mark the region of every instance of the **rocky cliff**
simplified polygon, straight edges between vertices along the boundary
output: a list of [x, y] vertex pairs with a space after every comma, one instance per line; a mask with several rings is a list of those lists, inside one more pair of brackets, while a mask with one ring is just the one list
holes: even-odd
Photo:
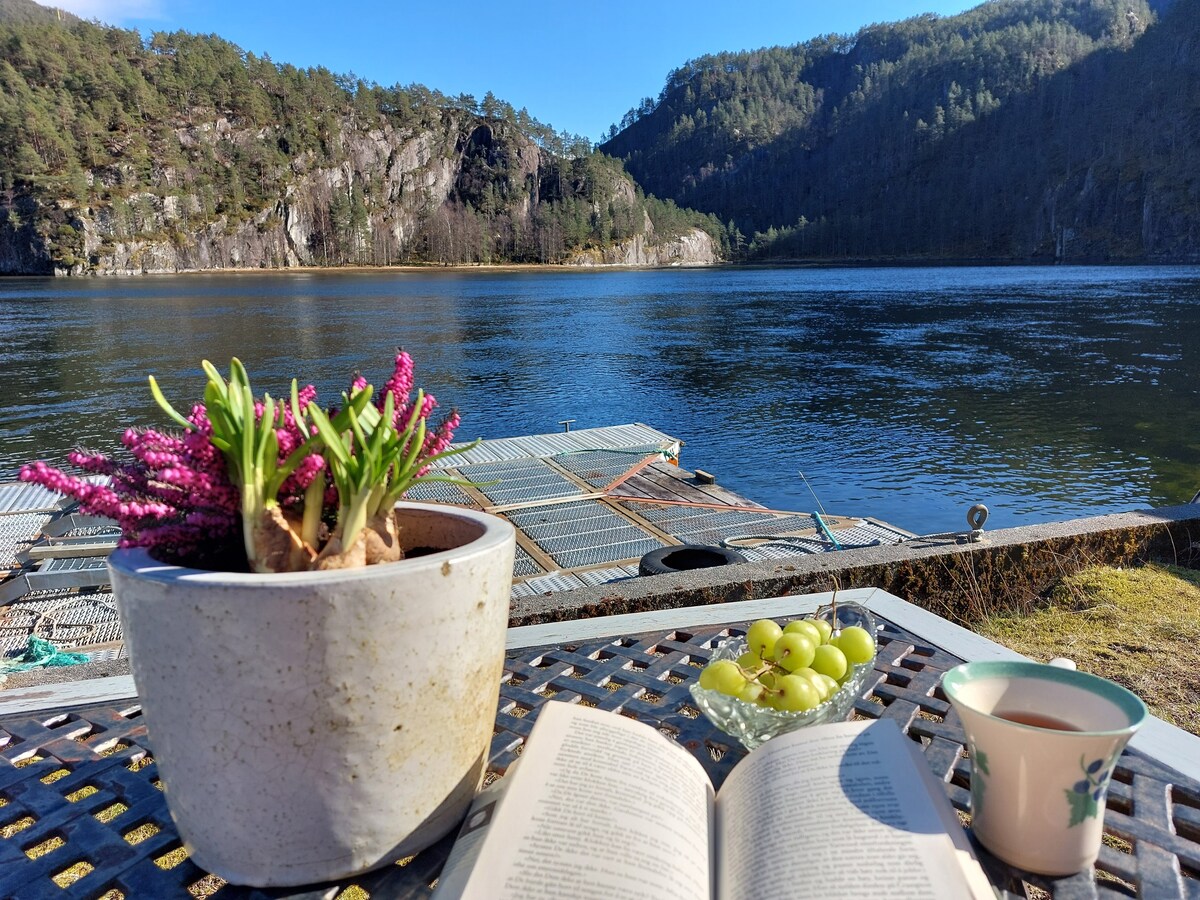
[[666, 266], [688, 267], [714, 265], [720, 261], [713, 239], [709, 234], [698, 228], [692, 228], [682, 235], [666, 241], [656, 242], [653, 226], [647, 214], [644, 233], [602, 249], [581, 250], [569, 255], [567, 265], [586, 267], [613, 266], [619, 267]]
[[[0, 274], [148, 274], [235, 268], [285, 268], [328, 265], [389, 265], [405, 262], [478, 263], [516, 260], [579, 265], [705, 265], [718, 261], [718, 250], [711, 236], [696, 227], [666, 238], [657, 234], [633, 184], [623, 172], [604, 184], [573, 184], [572, 163], [557, 158], [505, 123], [447, 114], [439, 130], [397, 127], [385, 122], [365, 128], [345, 121], [335, 141], [332, 164], [309, 152], [291, 160], [286, 186], [274, 202], [238, 217], [222, 211], [183, 170], [165, 167], [151, 180], [174, 189], [138, 190], [121, 195], [122, 170], [88, 173], [89, 185], [110, 201], [81, 204], [69, 199], [48, 200], [30, 193], [9, 195], [8, 215], [0, 223]], [[573, 247], [552, 214], [572, 201], [597, 219], [615, 208], [637, 212], [635, 233], [612, 240], [590, 240]], [[225, 156], [270, 135], [245, 133], [223, 116], [175, 128], [176, 139], [185, 150]]]

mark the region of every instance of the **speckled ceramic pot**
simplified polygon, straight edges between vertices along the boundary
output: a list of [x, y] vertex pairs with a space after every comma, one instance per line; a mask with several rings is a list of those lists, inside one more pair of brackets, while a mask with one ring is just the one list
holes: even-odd
[[161, 565], [139, 550], [117, 550], [109, 565], [134, 676], [172, 816], [195, 863], [235, 884], [286, 886], [344, 877], [395, 861], [437, 840], [456, 825], [480, 782], [493, 726], [503, 661], [515, 541], [513, 527], [504, 519], [463, 509], [403, 503], [401, 541], [404, 546], [454, 548], [389, 564], [342, 571], [265, 575], [223, 573]]

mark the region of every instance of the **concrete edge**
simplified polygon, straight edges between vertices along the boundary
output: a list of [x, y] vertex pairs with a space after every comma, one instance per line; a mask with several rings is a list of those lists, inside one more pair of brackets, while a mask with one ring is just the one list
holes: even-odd
[[[832, 585], [832, 575], [840, 576], [842, 587], [876, 585], [911, 596], [909, 592], [875, 577], [880, 570], [895, 570], [927, 560], [936, 561], [989, 553], [1000, 554], [1011, 551], [1019, 559], [1026, 548], [1098, 539], [1108, 535], [1132, 534], [1144, 542], [1162, 538], [1178, 557], [1200, 550], [1200, 504], [1189, 504], [991, 531], [979, 543], [957, 543], [953, 538], [931, 539], [916, 538], [897, 545], [862, 548], [669, 574], [635, 578], [572, 590], [519, 598], [512, 603], [510, 625], [519, 626], [571, 619], [748, 600], [812, 592]], [[1183, 547], [1173, 532], [1186, 530]]]

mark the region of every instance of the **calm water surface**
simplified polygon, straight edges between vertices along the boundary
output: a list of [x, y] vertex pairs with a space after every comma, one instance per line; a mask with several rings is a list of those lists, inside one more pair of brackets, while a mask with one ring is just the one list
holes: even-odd
[[203, 357], [225, 367], [233, 354], [245, 361], [258, 389], [283, 394], [293, 376], [315, 383], [330, 403], [356, 369], [381, 384], [398, 344], [417, 359], [418, 382], [465, 416], [460, 437], [499, 437], [559, 430], [558, 421], [574, 417], [577, 428], [641, 421], [686, 441], [682, 464], [715, 472], [721, 483], [773, 508], [811, 510], [817, 505], [800, 471], [828, 512], [876, 516], [921, 533], [962, 528], [969, 505], [984, 501], [992, 511], [991, 528], [1187, 501], [1200, 486], [1200, 268], [760, 269], [626, 272], [239, 274], [82, 280], [0, 279], [0, 481], [13, 478], [20, 463], [36, 458], [59, 462], [74, 444], [110, 449], [126, 424], [164, 424], [146, 389], [151, 372], [181, 409], [201, 394]]

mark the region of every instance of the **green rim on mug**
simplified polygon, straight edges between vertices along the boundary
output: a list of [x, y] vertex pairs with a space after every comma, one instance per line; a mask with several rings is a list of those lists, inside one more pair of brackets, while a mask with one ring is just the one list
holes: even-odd
[[[1028, 678], [1065, 684], [1096, 694], [1117, 706], [1128, 717], [1128, 724], [1122, 727], [1103, 731], [1087, 731], [1089, 735], [1115, 735], [1139, 728], [1149, 714], [1146, 705], [1137, 695], [1107, 679], [1088, 673], [1030, 661], [981, 661], [963, 664], [952, 669], [943, 677], [942, 686], [948, 698], [961, 701], [961, 691], [970, 682], [994, 678]], [[1039, 730], [1035, 727], [1006, 720], [1006, 724]], [[991, 715], [978, 710], [981, 715]]]

